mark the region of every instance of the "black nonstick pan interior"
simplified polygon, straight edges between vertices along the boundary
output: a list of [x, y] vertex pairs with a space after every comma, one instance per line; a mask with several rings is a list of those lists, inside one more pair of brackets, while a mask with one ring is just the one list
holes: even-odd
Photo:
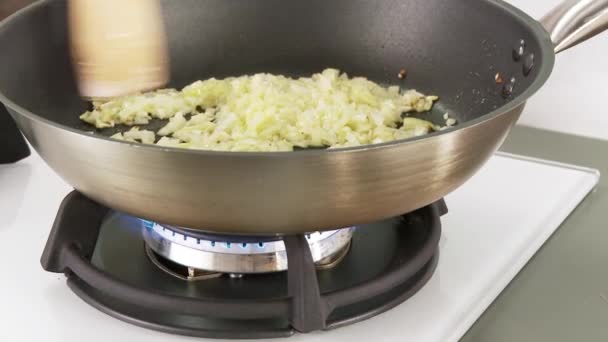
[[[441, 97], [431, 114], [416, 115], [440, 124], [444, 123], [443, 114], [447, 112], [459, 122], [474, 119], [499, 107], [524, 90], [534, 79], [538, 68], [533, 68], [529, 75], [523, 76], [521, 63], [514, 63], [512, 51], [524, 41], [527, 51], [539, 50], [538, 41], [518, 23], [516, 17], [501, 15], [501, 6], [491, 2], [470, 0], [448, 1], [407, 1], [397, 0], [375, 1], [353, 0], [292, 2], [278, 6], [279, 0], [192, 0], [170, 1], [163, 1], [164, 15], [170, 43], [171, 59], [171, 81], [168, 87], [180, 88], [196, 80], [212, 77], [220, 78], [260, 72], [279, 73], [292, 76], [307, 76], [329, 67], [338, 68], [353, 76], [363, 76], [383, 84], [397, 84]], [[15, 46], [0, 56], [0, 84], [7, 97], [30, 111], [60, 124], [81, 130], [94, 131], [92, 127], [81, 122], [77, 117], [91, 105], [79, 97], [74, 80], [67, 43], [66, 6], [65, 1], [53, 1], [51, 11], [39, 11], [10, 28], [22, 31], [23, 35], [3, 35], [2, 46]], [[506, 98], [502, 95], [505, 84], [512, 78], [516, 79], [513, 94]], [[18, 73], [20, 62], [37, 68], [26, 74]], [[401, 81], [397, 76], [401, 69], [407, 70], [407, 77]], [[98, 132], [108, 136], [115, 133], [117, 128]], [[539, 65], [543, 62], [537, 56], [534, 64]], [[156, 121], [151, 128], [163, 125]], [[503, 82], [495, 82], [498, 74]]]

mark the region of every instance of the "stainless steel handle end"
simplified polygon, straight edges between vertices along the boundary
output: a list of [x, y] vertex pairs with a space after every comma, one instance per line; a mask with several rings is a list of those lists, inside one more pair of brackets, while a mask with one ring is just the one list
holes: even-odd
[[578, 44], [608, 29], [608, 0], [566, 0], [542, 18], [540, 22], [549, 33], [552, 40], [555, 46], [555, 53], [558, 53]]

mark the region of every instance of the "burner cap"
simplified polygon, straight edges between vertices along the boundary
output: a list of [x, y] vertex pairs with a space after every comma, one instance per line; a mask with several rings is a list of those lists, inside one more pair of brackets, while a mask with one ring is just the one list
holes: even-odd
[[[202, 234], [143, 220], [143, 234], [146, 245], [153, 253], [148, 253], [154, 263], [167, 271], [172, 270], [163, 259], [188, 268], [186, 275], [181, 275], [189, 279], [196, 279], [200, 278], [190, 275], [202, 272], [207, 273], [211, 272], [237, 274], [244, 274], [278, 272], [287, 270], [287, 255], [284, 241], [273, 237], [264, 238], [260, 237], [232, 236], [227, 239], [225, 235]], [[354, 228], [344, 228], [330, 231], [315, 232], [305, 235], [314, 261], [319, 267], [328, 267], [336, 263], [348, 248]], [[169, 272], [181, 277], [179, 273]]]

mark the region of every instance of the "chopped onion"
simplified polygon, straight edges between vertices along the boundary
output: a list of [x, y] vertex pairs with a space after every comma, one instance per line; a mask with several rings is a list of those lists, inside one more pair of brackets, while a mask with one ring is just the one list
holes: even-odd
[[154, 144], [155, 140], [155, 133], [151, 131], [147, 130], [141, 130], [137, 127], [132, 127], [129, 131], [122, 133], [118, 133], [111, 136], [114, 139], [127, 141], [132, 142], [140, 142], [146, 144]]
[[[401, 116], [407, 112], [428, 112], [438, 98], [434, 96], [426, 96], [414, 90], [401, 91], [397, 86], [384, 87], [362, 77], [351, 78], [335, 69], [327, 69], [310, 77], [294, 79], [279, 75], [265, 74], [198, 81], [187, 86], [180, 91], [171, 89], [117, 98], [104, 103], [96, 102], [93, 110], [81, 115], [81, 119], [99, 128], [112, 127], [116, 125], [146, 125], [152, 118], [170, 120], [158, 133], [162, 137], [157, 145], [210, 150], [237, 151], [290, 151], [295, 148], [322, 147], [331, 148], [372, 144], [422, 135], [439, 129], [429, 121]], [[150, 141], [149, 131], [132, 130], [114, 138], [128, 140]]]

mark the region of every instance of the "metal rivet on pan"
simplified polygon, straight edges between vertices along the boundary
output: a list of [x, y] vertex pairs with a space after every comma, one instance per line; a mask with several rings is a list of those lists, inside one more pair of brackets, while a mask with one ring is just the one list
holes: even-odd
[[504, 81], [501, 74], [498, 72], [497, 74], [496, 72], [494, 79], [495, 79], [495, 83], [498, 84], [502, 84]]
[[407, 70], [405, 69], [401, 69], [398, 74], [398, 78], [401, 79], [405, 79], [405, 78], [407, 75]]
[[507, 98], [512, 95], [516, 81], [515, 77], [511, 77], [503, 86], [502, 92], [502, 96], [505, 98]]
[[534, 64], [534, 55], [532, 52], [524, 57], [523, 65], [522, 70], [523, 68], [523, 74], [526, 76], [528, 76], [533, 68]]
[[526, 44], [524, 40], [522, 38], [515, 46], [513, 49], [512, 54], [513, 58], [515, 61], [519, 61], [524, 54], [525, 52], [525, 46]]

